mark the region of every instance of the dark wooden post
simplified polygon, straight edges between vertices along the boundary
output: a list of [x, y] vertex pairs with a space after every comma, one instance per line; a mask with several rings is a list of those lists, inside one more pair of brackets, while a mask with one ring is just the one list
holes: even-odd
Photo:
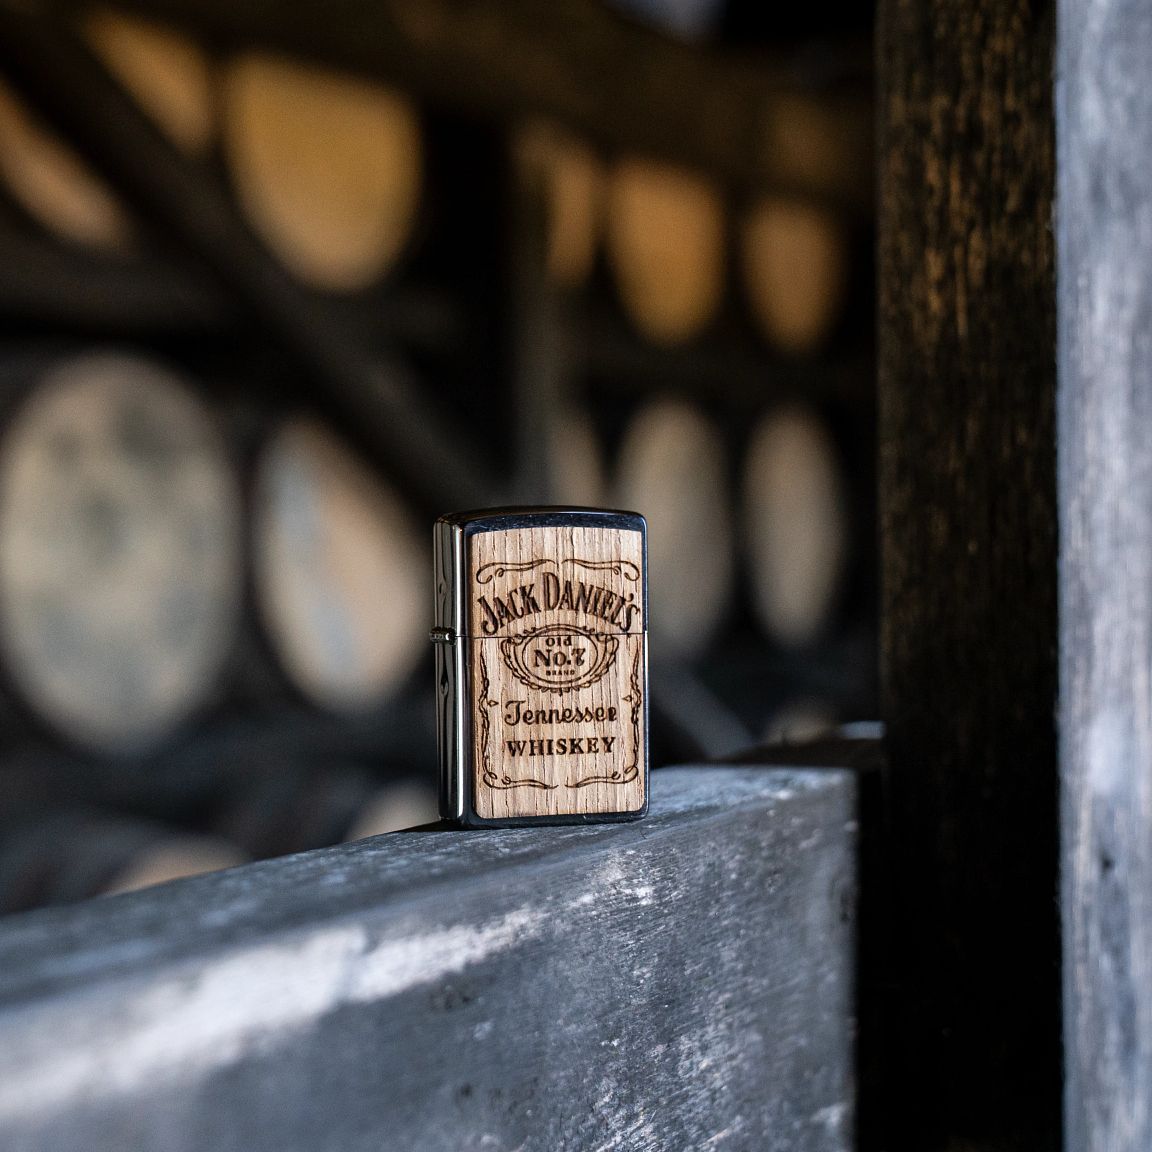
[[1025, 0], [883, 0], [880, 16], [880, 402], [885, 710], [890, 738], [889, 823], [893, 881], [890, 1118], [893, 1148], [1054, 1150], [1060, 1129], [1057, 698], [1056, 300], [1051, 222], [1054, 182], [1052, 54], [1055, 16], [1050, 4]]
[[1152, 503], [1152, 84], [1152, 9], [1142, 0], [1062, 1], [1059, 7], [1058, 91], [1059, 483], [1061, 550], [1061, 731], [1066, 1099], [1066, 1147], [1071, 1152], [1104, 1149], [1131, 1152], [1152, 1148]]

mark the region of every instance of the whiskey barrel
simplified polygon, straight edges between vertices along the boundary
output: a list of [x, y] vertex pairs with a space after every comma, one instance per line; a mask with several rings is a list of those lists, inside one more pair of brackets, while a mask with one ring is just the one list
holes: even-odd
[[57, 905], [130, 890], [240, 864], [247, 858], [236, 848], [223, 839], [100, 809], [69, 808], [28, 813], [5, 823], [0, 841], [0, 913], [11, 913], [48, 905]]
[[368, 707], [399, 686], [426, 648], [428, 621], [428, 548], [417, 534], [399, 497], [318, 424], [299, 419], [284, 425], [268, 443], [259, 467], [255, 520], [255, 555], [257, 590], [262, 619], [285, 670], [301, 692], [315, 703], [336, 709]]
[[753, 433], [744, 469], [744, 517], [755, 607], [766, 633], [785, 646], [802, 646], [816, 640], [827, 626], [847, 555], [847, 524], [843, 484], [834, 446], [824, 424], [807, 408], [788, 406], [768, 415]]
[[775, 94], [765, 108], [763, 146], [765, 155], [771, 155], [775, 173], [791, 186], [844, 196], [860, 188], [860, 174], [873, 171], [874, 112], [870, 102], [856, 94], [834, 97], [826, 93], [781, 90]]
[[42, 226], [64, 239], [99, 249], [119, 250], [129, 242], [132, 230], [128, 212], [111, 189], [5, 84], [0, 80], [0, 174], [15, 200]]
[[252, 53], [234, 59], [227, 71], [224, 93], [224, 141], [237, 193], [253, 227], [293, 274], [315, 288], [337, 292], [356, 292], [381, 277], [399, 256], [409, 236], [418, 204], [422, 164], [421, 132], [415, 108], [404, 95], [369, 81], [271, 55]]
[[218, 837], [175, 832], [170, 832], [141, 846], [120, 865], [103, 886], [99, 894], [109, 895], [142, 889], [177, 879], [218, 871], [245, 863], [248, 858], [237, 847]]
[[713, 633], [727, 607], [733, 575], [732, 534], [728, 508], [727, 465], [723, 440], [715, 426], [697, 407], [679, 400], [662, 400], [645, 407], [630, 421], [620, 452], [617, 477], [617, 504], [641, 512], [648, 519], [649, 595], [652, 628], [662, 644], [686, 656], [699, 651]]
[[545, 258], [547, 274], [552, 283], [562, 289], [575, 289], [584, 285], [592, 272], [604, 225], [606, 176], [603, 163], [592, 149], [574, 137], [553, 125], [537, 123], [522, 130], [517, 141], [517, 155], [523, 178], [539, 189], [545, 213]]
[[0, 650], [15, 688], [41, 717], [69, 739], [103, 750], [135, 749], [159, 740], [210, 695], [228, 651], [242, 586], [238, 488], [222, 435], [213, 416], [171, 369], [133, 354], [99, 351], [60, 360], [42, 372], [8, 427], [0, 467]]
[[815, 348], [827, 335], [841, 307], [848, 271], [847, 241], [843, 222], [829, 210], [796, 200], [764, 198], [751, 209], [743, 221], [742, 240], [744, 282], [753, 313], [767, 339], [784, 353], [799, 354]]
[[83, 22], [85, 36], [103, 63], [175, 144], [192, 155], [203, 155], [209, 149], [215, 132], [217, 105], [217, 79], [206, 53], [194, 40], [167, 26], [100, 7], [88, 13]]
[[401, 830], [433, 822], [439, 818], [438, 795], [433, 782], [410, 779], [395, 782], [380, 789], [371, 796], [358, 814], [345, 836], [346, 842]]
[[721, 302], [724, 288], [725, 248], [724, 204], [718, 189], [702, 176], [668, 164], [637, 158], [628, 158], [617, 163], [608, 185], [607, 248], [619, 295], [636, 328], [655, 343], [678, 344], [696, 335], [710, 322]]

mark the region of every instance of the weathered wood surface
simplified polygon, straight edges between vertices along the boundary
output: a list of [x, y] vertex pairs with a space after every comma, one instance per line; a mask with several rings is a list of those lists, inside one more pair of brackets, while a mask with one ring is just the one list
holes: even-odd
[[851, 774], [824, 770], [708, 767], [666, 770], [653, 778], [652, 814], [639, 824], [488, 832], [413, 832], [297, 856], [76, 907], [13, 918], [0, 925], [0, 1146], [14, 1150], [148, 1150], [491, 1149], [734, 1149], [821, 1152], [851, 1145], [855, 791]]
[[[922, 0], [884, 0], [880, 16], [880, 405], [884, 700], [890, 762], [889, 819], [893, 850], [896, 986], [891, 1011], [896, 1099], [889, 1102], [893, 1148], [1056, 1148], [1060, 1119], [1059, 934], [1057, 907], [1056, 639], [1055, 296], [1052, 226], [1054, 12], [1029, 0], [980, 0], [958, 5]], [[1122, 435], [1137, 437], [1147, 424], [1132, 424]]]
[[1061, 545], [1061, 706], [1066, 1139], [1067, 1152], [1134, 1152], [1152, 1147], [1152, 690], [1148, 680], [1152, 660], [1152, 88], [1152, 10], [1135, 0], [1099, 0], [1089, 5], [1064, 1], [1059, 5], [1060, 35], [1057, 63], [1059, 350], [1059, 481]]

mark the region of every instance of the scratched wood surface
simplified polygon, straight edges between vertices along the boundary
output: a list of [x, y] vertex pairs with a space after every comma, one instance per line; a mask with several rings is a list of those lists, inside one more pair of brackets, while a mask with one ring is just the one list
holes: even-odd
[[1152, 660], [1152, 281], [1152, 20], [1146, 5], [1130, 0], [1100, 0], [1088, 6], [1064, 1], [1058, 5], [1057, 98], [1058, 191], [1060, 536], [1062, 861], [1064, 962], [1065, 1146], [1069, 1152], [1134, 1152], [1152, 1147], [1152, 690], [1148, 680]]
[[485, 831], [403, 833], [273, 861], [93, 903], [6, 919], [0, 931], [0, 1147], [28, 1152], [206, 1152], [553, 1151], [567, 1149], [837, 1152], [851, 1148], [856, 815], [854, 781], [845, 771], [702, 766], [657, 773], [649, 818], [634, 824]]
[[645, 796], [646, 647], [643, 578], [643, 535], [637, 531], [568, 525], [476, 533], [470, 537], [467, 580], [476, 813], [483, 818], [633, 812], [642, 809]]

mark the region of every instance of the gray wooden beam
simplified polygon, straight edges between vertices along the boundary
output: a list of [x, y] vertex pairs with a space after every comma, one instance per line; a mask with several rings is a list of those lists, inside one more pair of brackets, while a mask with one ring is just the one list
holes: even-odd
[[1059, 478], [1061, 545], [1061, 709], [1066, 1147], [1069, 1152], [1143, 1152], [1152, 1147], [1152, 553], [1152, 85], [1152, 9], [1142, 0], [1062, 0], [1059, 6], [1058, 92]]
[[762, 1149], [828, 1152], [851, 1147], [856, 790], [849, 772], [708, 766], [654, 774], [651, 817], [632, 825], [483, 832], [412, 832], [273, 861], [130, 895], [5, 920], [0, 930], [0, 1146], [22, 1152], [133, 1149], [316, 1152], [320, 1149]]

